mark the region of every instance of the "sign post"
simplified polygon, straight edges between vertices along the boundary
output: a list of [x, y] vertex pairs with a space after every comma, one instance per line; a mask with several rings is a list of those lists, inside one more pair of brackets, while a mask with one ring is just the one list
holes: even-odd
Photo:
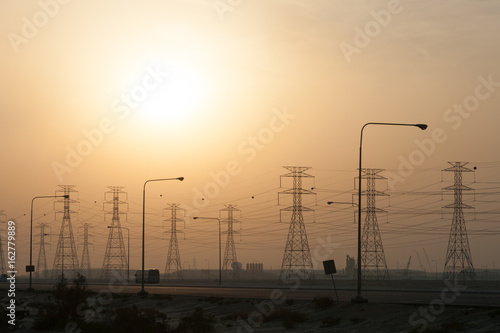
[[327, 261], [323, 261], [323, 263], [325, 274], [326, 275], [330, 274], [335, 292], [337, 302], [339, 302], [338, 296], [334, 280], [333, 275], [337, 273], [334, 260], [325, 260]]

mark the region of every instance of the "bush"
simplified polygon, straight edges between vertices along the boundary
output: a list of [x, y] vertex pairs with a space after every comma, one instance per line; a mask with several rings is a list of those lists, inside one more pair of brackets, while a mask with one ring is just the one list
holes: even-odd
[[304, 321], [306, 319], [306, 315], [304, 313], [293, 311], [286, 309], [277, 309], [277, 310], [273, 312], [270, 316], [263, 320], [265, 321], [280, 320], [281, 320], [284, 327], [288, 329], [293, 328], [294, 324], [297, 323]]
[[313, 307], [316, 309], [325, 309], [332, 306], [333, 304], [333, 300], [329, 297], [321, 297], [317, 298], [315, 297], [312, 301]]
[[78, 272], [73, 282], [73, 286], [68, 287], [67, 279], [61, 276], [61, 279], [56, 285], [53, 293], [55, 301], [55, 305], [51, 304], [41, 308], [37, 318], [34, 324], [34, 329], [49, 329], [62, 328], [69, 320], [77, 321], [81, 320], [80, 315], [77, 310], [80, 305], [92, 294], [87, 288], [86, 278]]
[[213, 326], [212, 328], [213, 319], [205, 317], [202, 310], [198, 307], [193, 313], [189, 315], [182, 318], [177, 328], [172, 332], [183, 333], [200, 333], [213, 332]]
[[152, 333], [166, 332], [168, 328], [166, 321], [166, 316], [158, 311], [153, 309], [139, 309], [135, 304], [131, 307], [118, 308], [115, 312], [115, 318], [112, 327], [114, 332], [119, 333], [123, 332]]
[[322, 326], [325, 327], [329, 327], [337, 325], [340, 321], [341, 319], [340, 317], [336, 317], [328, 316], [322, 320]]

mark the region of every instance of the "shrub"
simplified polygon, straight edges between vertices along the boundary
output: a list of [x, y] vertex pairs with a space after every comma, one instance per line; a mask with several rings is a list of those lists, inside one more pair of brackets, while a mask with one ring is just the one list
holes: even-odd
[[214, 319], [204, 316], [203, 311], [198, 307], [193, 313], [189, 315], [182, 318], [177, 328], [173, 332], [183, 333], [187, 332], [192, 333], [199, 333], [212, 332], [213, 330], [212, 324]]
[[325, 327], [330, 327], [336, 325], [340, 322], [341, 318], [340, 317], [336, 317], [328, 316], [329, 317], [325, 317], [322, 321], [322, 326]]
[[332, 306], [333, 304], [333, 300], [329, 297], [321, 297], [317, 298], [315, 297], [312, 301], [313, 307], [316, 309], [325, 309]]
[[41, 307], [38, 316], [34, 324], [34, 329], [47, 329], [62, 328], [69, 320], [78, 321], [81, 319], [77, 310], [79, 305], [83, 303], [92, 293], [88, 290], [85, 276], [78, 273], [73, 281], [73, 286], [68, 287], [67, 279], [61, 276], [61, 280], [56, 284], [53, 294], [55, 301], [55, 305], [51, 304], [47, 304], [45, 307]]
[[131, 307], [118, 308], [115, 312], [115, 318], [112, 325], [113, 331], [119, 333], [123, 332], [152, 333], [166, 332], [168, 328], [166, 321], [166, 316], [158, 311], [153, 309], [139, 309], [135, 304]]
[[277, 309], [277, 310], [273, 312], [270, 316], [264, 319], [264, 321], [281, 320], [284, 327], [288, 329], [293, 328], [294, 324], [297, 323], [304, 321], [306, 319], [306, 315], [303, 313], [286, 309]]

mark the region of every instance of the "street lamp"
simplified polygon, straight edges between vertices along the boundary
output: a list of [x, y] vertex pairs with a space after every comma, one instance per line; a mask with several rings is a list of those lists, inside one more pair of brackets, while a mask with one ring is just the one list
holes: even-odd
[[130, 276], [129, 272], [130, 254], [130, 235], [129, 228], [127, 227], [119, 226], [107, 226], [107, 228], [115, 228], [126, 229], [127, 231], [128, 241], [127, 239], [128, 248], [127, 253], [128, 251], [127, 258], [127, 282], [130, 283], [130, 279], [129, 281]]
[[358, 204], [353, 202], [349, 203], [351, 202], [340, 202], [332, 201], [328, 201], [327, 203], [328, 205], [335, 204], [348, 204], [353, 206], [357, 206]]
[[152, 179], [145, 182], [143, 186], [143, 207], [142, 220], [143, 224], [142, 229], [142, 280], [141, 291], [137, 294], [141, 295], [145, 295], [149, 294], [145, 291], [144, 287], [145, 273], [145, 196], [146, 184], [149, 182], [159, 181], [176, 180], [183, 181], [185, 177], [178, 177], [176, 178]]
[[193, 219], [201, 219], [212, 220], [216, 220], [218, 221], [219, 237], [219, 285], [221, 285], [221, 279], [222, 281], [221, 275], [222, 277], [221, 271], [222, 273], [221, 264], [221, 235], [220, 220], [219, 218], [205, 217], [201, 217], [195, 216], [197, 217], [193, 217]]
[[411, 126], [420, 128], [421, 130], [425, 130], [428, 126], [425, 124], [417, 124], [395, 123], [389, 123], [369, 122], [364, 125], [361, 129], [360, 136], [359, 156], [358, 181], [358, 253], [357, 260], [358, 258], [357, 277], [357, 296], [352, 299], [352, 303], [365, 303], [369, 300], [361, 296], [361, 190], [362, 156], [362, 147], [363, 131], [366, 126], [371, 125], [377, 125], [400, 126]]
[[34, 271], [34, 267], [32, 264], [32, 235], [33, 215], [33, 210], [34, 200], [38, 198], [57, 198], [59, 197], [67, 199], [69, 198], [69, 195], [61, 195], [57, 196], [37, 196], [32, 199], [31, 204], [31, 209], [30, 230], [30, 265], [26, 267], [26, 271], [29, 272], [29, 287], [26, 291], [35, 291], [32, 287], [32, 272]]

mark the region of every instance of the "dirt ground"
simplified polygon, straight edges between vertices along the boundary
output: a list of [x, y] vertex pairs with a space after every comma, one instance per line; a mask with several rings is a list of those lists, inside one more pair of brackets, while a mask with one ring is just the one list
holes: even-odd
[[[336, 303], [326, 298], [309, 301], [284, 300], [273, 302], [269, 300], [222, 298], [216, 297], [171, 296], [150, 294], [146, 296], [139, 296], [135, 294], [114, 294], [112, 299], [100, 300], [92, 297], [84, 308], [88, 311], [90, 320], [100, 319], [109, 321], [113, 316], [113, 309], [136, 306], [140, 309], [153, 309], [164, 315], [166, 325], [175, 329], [185, 317], [198, 310], [214, 329], [199, 332], [356, 332], [500, 332], [500, 308], [487, 308], [448, 306], [444, 307], [424, 305], [386, 304], [368, 303], [364, 304]], [[19, 292], [16, 298], [18, 312], [16, 329], [22, 332], [49, 332], [30, 329], [40, 308], [51, 302], [53, 296], [48, 292], [40, 292], [35, 295]], [[68, 324], [65, 332], [86, 332], [75, 324]], [[24, 309], [30, 312], [28, 316], [22, 317]], [[4, 305], [7, 300], [4, 296], [0, 301]]]

